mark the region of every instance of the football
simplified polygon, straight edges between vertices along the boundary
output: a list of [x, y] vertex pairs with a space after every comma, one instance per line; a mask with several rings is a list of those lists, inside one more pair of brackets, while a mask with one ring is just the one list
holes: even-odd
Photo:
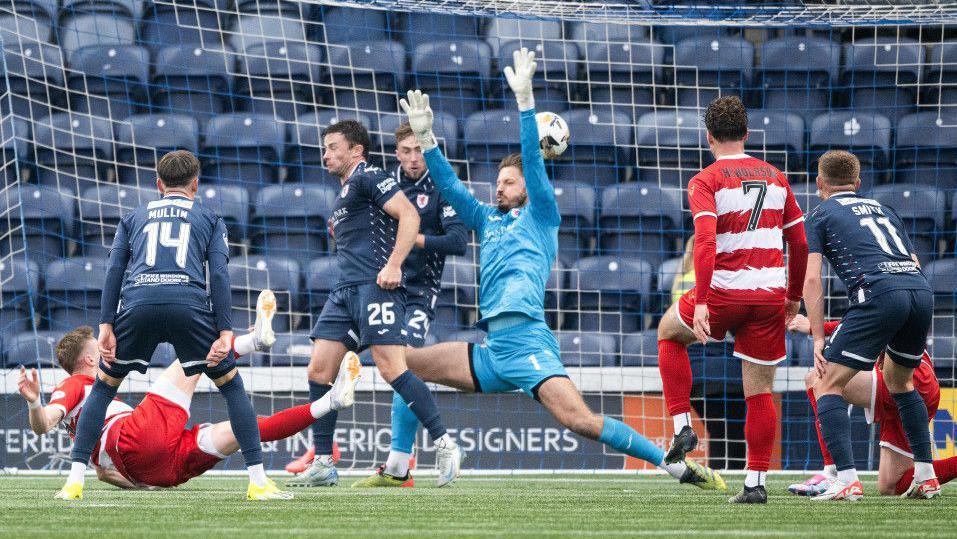
[[557, 114], [550, 112], [539, 112], [536, 116], [541, 151], [545, 159], [553, 159], [560, 155], [567, 149], [570, 137], [570, 132], [567, 124], [563, 118]]

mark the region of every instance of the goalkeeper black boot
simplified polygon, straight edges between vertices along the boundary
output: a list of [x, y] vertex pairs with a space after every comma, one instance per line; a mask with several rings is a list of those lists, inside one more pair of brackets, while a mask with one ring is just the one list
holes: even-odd
[[665, 456], [664, 461], [667, 464], [672, 464], [683, 461], [687, 454], [695, 450], [698, 443], [698, 438], [692, 427], [686, 425], [676, 434], [675, 434], [670, 448]]

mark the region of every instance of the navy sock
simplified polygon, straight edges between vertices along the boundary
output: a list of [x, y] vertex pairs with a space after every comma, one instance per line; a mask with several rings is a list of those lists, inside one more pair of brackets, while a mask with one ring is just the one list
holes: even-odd
[[245, 390], [242, 377], [238, 373], [230, 381], [218, 387], [219, 391], [226, 401], [227, 409], [232, 430], [238, 443], [247, 467], [263, 463], [260, 433], [256, 415], [251, 402]]
[[838, 471], [853, 469], [854, 465], [850, 434], [850, 419], [847, 413], [847, 403], [841, 396], [829, 394], [820, 397], [817, 401], [818, 416], [821, 430], [827, 449], [831, 453], [835, 466]]
[[94, 383], [90, 392], [83, 404], [82, 412], [78, 421], [71, 456], [72, 462], [81, 463], [85, 465], [89, 462], [92, 452], [102, 430], [108, 406], [116, 396], [117, 389], [97, 378]]
[[[331, 455], [333, 451], [333, 439], [338, 415], [338, 411], [331, 411], [315, 421], [312, 427], [312, 433], [313, 445], [316, 455]], [[318, 400], [332, 389], [332, 385], [328, 384], [321, 384], [310, 380], [308, 383], [309, 387], [310, 402], [314, 402]]]
[[424, 382], [407, 369], [390, 383], [393, 389], [404, 399], [408, 406], [429, 433], [433, 441], [437, 440], [445, 434], [446, 430], [443, 424], [433, 396]]
[[928, 424], [929, 420], [927, 406], [916, 389], [908, 392], [892, 394], [898, 408], [902, 424], [909, 444], [913, 453], [913, 461], [918, 462], [932, 463], [932, 458]]

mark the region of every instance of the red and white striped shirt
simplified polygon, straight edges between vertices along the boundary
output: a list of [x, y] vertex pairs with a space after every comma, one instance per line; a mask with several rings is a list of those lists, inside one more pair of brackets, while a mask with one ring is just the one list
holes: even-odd
[[[797, 238], [788, 238], [789, 234], [803, 237], [803, 226], [797, 226], [805, 220], [786, 179], [778, 169], [763, 161], [743, 154], [721, 157], [689, 181], [688, 192], [689, 202], [695, 225], [696, 239], [695, 243], [696, 303], [729, 303], [762, 305], [783, 303], [786, 293], [792, 301], [800, 301], [803, 284], [804, 271], [784, 271], [784, 239], [797, 242]], [[794, 270], [796, 261], [803, 266], [807, 260], [795, 260], [792, 252], [790, 268]]]
[[[85, 401], [89, 395], [95, 379], [87, 375], [75, 374], [62, 381], [54, 390], [50, 397], [48, 405], [60, 409], [64, 414], [61, 422], [68, 432], [72, 440], [75, 436], [77, 423]], [[114, 399], [108, 407], [105, 418], [104, 427], [112, 424], [110, 419], [133, 412], [133, 408], [119, 399]], [[102, 459], [105, 452], [101, 450], [102, 442], [106, 437], [107, 433], [105, 429], [101, 434], [100, 440], [96, 445], [91, 459], [97, 466]]]

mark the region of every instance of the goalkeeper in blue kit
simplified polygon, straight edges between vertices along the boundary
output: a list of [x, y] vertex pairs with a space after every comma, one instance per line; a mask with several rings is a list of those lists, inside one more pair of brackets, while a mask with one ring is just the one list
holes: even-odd
[[495, 207], [478, 202], [457, 177], [438, 147], [432, 131], [433, 116], [427, 95], [412, 90], [400, 103], [419, 142], [436, 186], [467, 226], [477, 232], [480, 243], [480, 308], [482, 315], [478, 325], [489, 333], [483, 345], [455, 342], [407, 351], [408, 367], [424, 380], [471, 392], [497, 393], [520, 390], [539, 401], [564, 426], [582, 436], [599, 441], [631, 457], [642, 459], [663, 469], [683, 483], [690, 483], [706, 489], [726, 490], [725, 483], [717, 473], [688, 459], [672, 464], [664, 464], [664, 451], [620, 420], [592, 413], [563, 367], [557, 340], [544, 321], [544, 289], [557, 252], [557, 234], [561, 220], [553, 189], [547, 177], [539, 143], [532, 90], [532, 78], [536, 69], [535, 54], [524, 48], [514, 53], [514, 67], [505, 67], [505, 74], [521, 111], [521, 154], [506, 157], [499, 166]]

